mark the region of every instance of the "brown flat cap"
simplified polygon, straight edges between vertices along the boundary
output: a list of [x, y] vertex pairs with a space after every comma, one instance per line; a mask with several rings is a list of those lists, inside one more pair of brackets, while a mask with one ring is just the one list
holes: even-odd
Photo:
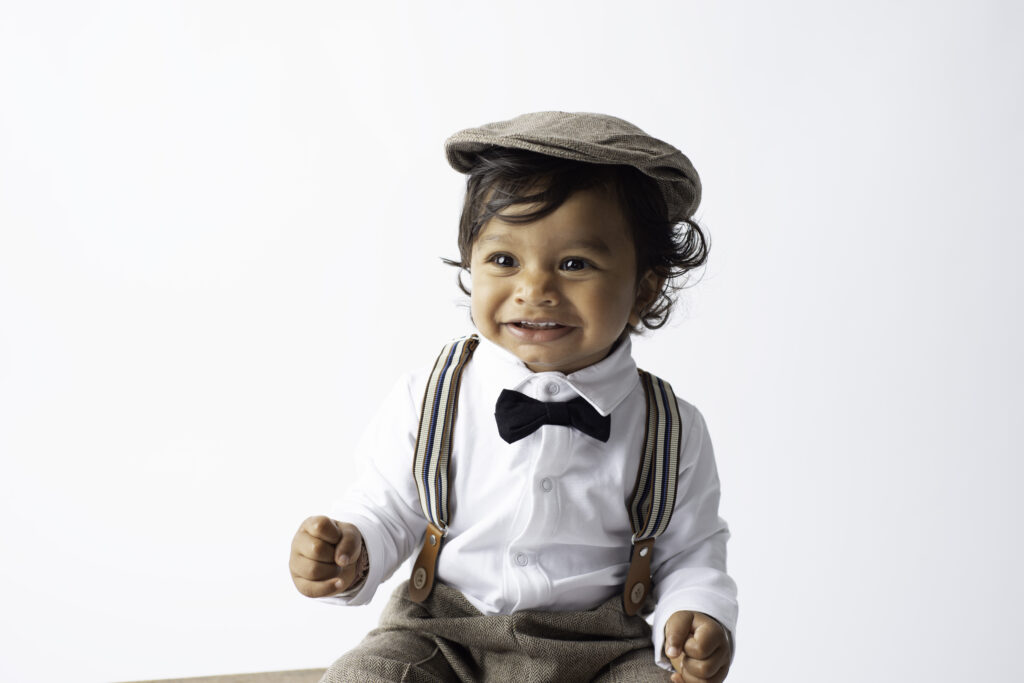
[[701, 194], [701, 184], [698, 174], [687, 157], [675, 147], [653, 137], [627, 121], [603, 114], [555, 112], [525, 113], [515, 118], [459, 131], [445, 141], [445, 150], [450, 166], [465, 174], [473, 167], [477, 153], [491, 147], [515, 148], [588, 163], [630, 165], [657, 181], [668, 206], [673, 221], [691, 217], [699, 205]]

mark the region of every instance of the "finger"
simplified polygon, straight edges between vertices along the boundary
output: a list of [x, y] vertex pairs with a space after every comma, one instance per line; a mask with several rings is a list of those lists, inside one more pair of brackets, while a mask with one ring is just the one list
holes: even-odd
[[294, 554], [316, 561], [334, 563], [335, 559], [335, 548], [334, 544], [312, 536], [304, 530], [300, 530], [293, 539], [292, 550]]
[[324, 581], [330, 579], [338, 579], [341, 575], [341, 568], [333, 562], [321, 562], [313, 560], [300, 556], [295, 556], [290, 565], [291, 572], [293, 576], [313, 581]]
[[702, 680], [710, 680], [728, 666], [728, 654], [724, 648], [721, 648], [710, 657], [705, 659], [696, 659], [688, 656], [683, 659], [683, 668], [684, 672], [691, 674]]
[[673, 680], [677, 679], [681, 680], [681, 674], [683, 670], [683, 656], [679, 656], [681, 657], [669, 659], [674, 671], [673, 676]]
[[323, 581], [313, 581], [292, 575], [293, 582], [300, 593], [308, 597], [327, 597], [341, 592], [345, 590], [345, 586], [342, 579], [331, 579]]
[[362, 550], [362, 535], [354, 525], [343, 523], [338, 523], [342, 533], [341, 540], [337, 543], [334, 560], [339, 566], [347, 567], [355, 564]]
[[699, 659], [706, 659], [724, 645], [727, 638], [724, 627], [717, 621], [701, 613], [695, 613], [692, 628], [692, 636], [685, 642], [684, 649], [688, 657]]
[[347, 591], [355, 581], [358, 571], [357, 566], [339, 567], [333, 564], [337, 577], [323, 580], [313, 580], [292, 574], [292, 580], [299, 592], [309, 597], [325, 597], [334, 595]]
[[300, 528], [313, 537], [320, 539], [333, 545], [337, 543], [341, 537], [341, 532], [335, 522], [326, 516], [314, 516], [306, 519]]
[[685, 642], [690, 634], [694, 613], [689, 611], [679, 611], [672, 614], [665, 624], [665, 655], [671, 660], [682, 655]]
[[695, 676], [684, 670], [681, 675], [681, 679], [682, 683], [722, 683], [725, 679], [728, 671], [722, 671], [708, 679], [700, 678]]
[[720, 645], [712, 649], [698, 642], [695, 637], [691, 636], [685, 643], [683, 647], [684, 653], [688, 659], [706, 660], [721, 649]]

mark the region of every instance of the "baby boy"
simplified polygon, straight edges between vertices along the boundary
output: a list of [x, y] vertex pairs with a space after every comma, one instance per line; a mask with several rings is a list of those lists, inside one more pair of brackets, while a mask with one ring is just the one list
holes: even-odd
[[328, 669], [325, 681], [663, 681], [720, 683], [729, 671], [737, 613], [736, 586], [726, 572], [727, 525], [718, 515], [719, 485], [712, 447], [703, 416], [659, 378], [637, 369], [631, 355], [631, 334], [664, 325], [682, 279], [708, 258], [705, 234], [691, 218], [700, 200], [700, 179], [686, 155], [619, 118], [595, 114], [540, 112], [459, 132], [446, 141], [447, 159], [469, 178], [459, 233], [460, 286], [470, 296], [472, 320], [478, 334], [447, 344], [435, 364], [405, 377], [386, 400], [357, 449], [369, 471], [330, 515], [305, 519], [292, 542], [289, 565], [294, 584], [303, 595], [354, 605], [368, 603], [381, 583], [420, 547], [410, 579], [395, 591], [375, 630]]

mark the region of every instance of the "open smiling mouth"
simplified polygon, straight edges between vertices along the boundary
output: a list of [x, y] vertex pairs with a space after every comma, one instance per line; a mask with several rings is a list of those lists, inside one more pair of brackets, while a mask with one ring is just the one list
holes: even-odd
[[530, 343], [543, 343], [556, 341], [570, 334], [576, 328], [552, 321], [528, 321], [520, 320], [507, 322], [506, 327], [511, 334], [523, 341]]
[[522, 329], [535, 330], [543, 330], [560, 328], [565, 326], [555, 322], [541, 322], [519, 321], [515, 321], [510, 323]]

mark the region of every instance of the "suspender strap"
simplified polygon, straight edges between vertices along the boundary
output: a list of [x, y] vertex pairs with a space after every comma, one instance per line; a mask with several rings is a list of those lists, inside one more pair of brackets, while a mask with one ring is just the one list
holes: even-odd
[[449, 342], [437, 358], [425, 390], [416, 445], [413, 473], [417, 488], [421, 507], [428, 523], [423, 547], [414, 565], [413, 576], [410, 582], [410, 599], [422, 603], [432, 590], [437, 560], [443, 539], [447, 533], [448, 520], [449, 466], [452, 434], [456, 417], [461, 376], [465, 366], [479, 342], [476, 334]]
[[655, 539], [667, 528], [674, 508], [682, 432], [676, 398], [669, 384], [649, 373], [639, 370], [641, 382], [645, 393], [647, 421], [640, 465], [629, 509], [630, 519], [633, 532], [633, 547], [630, 566], [623, 594], [624, 611], [631, 616], [639, 612], [651, 589], [651, 574], [650, 569]]

